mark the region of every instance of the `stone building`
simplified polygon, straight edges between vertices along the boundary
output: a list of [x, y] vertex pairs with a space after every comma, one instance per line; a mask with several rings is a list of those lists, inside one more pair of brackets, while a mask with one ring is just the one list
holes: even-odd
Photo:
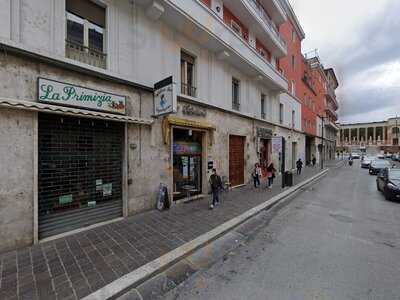
[[392, 153], [400, 152], [399, 143], [400, 118], [394, 117], [385, 121], [365, 123], [339, 124], [340, 128], [337, 137], [337, 143], [340, 150], [348, 150], [346, 151], [359, 150], [375, 153], [381, 151]]
[[[292, 97], [287, 97], [288, 83], [279, 66], [279, 60], [287, 55], [287, 43], [277, 30], [287, 19], [288, 5], [277, 1], [165, 0], [160, 1], [140, 0], [131, 1], [87, 0], [40, 1], [14, 0], [0, 2], [0, 77], [1, 81], [0, 100], [0, 173], [3, 179], [0, 183], [0, 251], [21, 247], [154, 208], [160, 183], [167, 185], [173, 204], [207, 194], [209, 172], [214, 166], [232, 186], [240, 186], [249, 182], [254, 163], [260, 162], [264, 168], [270, 161], [279, 167], [284, 159], [286, 171], [292, 169], [296, 157], [304, 157], [304, 137], [301, 126], [301, 104]], [[176, 97], [173, 114], [157, 116], [160, 103], [156, 102], [155, 84], [172, 77], [174, 82], [169, 86]], [[284, 149], [278, 148], [283, 138], [287, 141]]]

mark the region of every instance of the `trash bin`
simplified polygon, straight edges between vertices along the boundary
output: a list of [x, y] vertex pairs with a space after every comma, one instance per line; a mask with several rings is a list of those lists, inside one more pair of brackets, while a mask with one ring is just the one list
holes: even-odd
[[293, 186], [293, 173], [289, 171], [287, 171], [284, 173], [285, 177], [284, 182], [285, 182], [285, 186]]

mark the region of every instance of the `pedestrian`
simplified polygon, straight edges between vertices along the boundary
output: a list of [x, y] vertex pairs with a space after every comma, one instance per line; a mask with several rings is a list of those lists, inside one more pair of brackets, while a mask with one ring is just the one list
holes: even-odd
[[273, 163], [271, 162], [267, 168], [267, 176], [268, 180], [267, 183], [267, 187], [268, 189], [272, 189], [272, 187], [275, 176], [276, 169], [274, 167]]
[[260, 179], [262, 175], [262, 171], [260, 165], [257, 163], [256, 163], [253, 170], [252, 175], [254, 183], [254, 187], [257, 188], [259, 185], [260, 187]]
[[315, 155], [312, 155], [312, 164], [314, 168], [316, 164], [316, 159]]
[[212, 204], [210, 205], [210, 209], [211, 209], [215, 208], [213, 207], [219, 205], [219, 190], [223, 187], [221, 178], [217, 173], [216, 169], [214, 167], [212, 170], [212, 174], [209, 179], [209, 182], [211, 186], [212, 196]]
[[300, 157], [296, 163], [297, 173], [297, 175], [300, 175], [302, 170], [303, 164], [302, 160], [301, 159]]

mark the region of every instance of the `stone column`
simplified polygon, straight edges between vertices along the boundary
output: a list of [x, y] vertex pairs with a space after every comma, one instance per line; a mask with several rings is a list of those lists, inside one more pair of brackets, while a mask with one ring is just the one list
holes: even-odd
[[377, 140], [376, 133], [376, 127], [373, 127], [373, 142], [372, 140], [373, 144], [376, 144]]
[[360, 128], [357, 128], [357, 144], [361, 143], [360, 142]]

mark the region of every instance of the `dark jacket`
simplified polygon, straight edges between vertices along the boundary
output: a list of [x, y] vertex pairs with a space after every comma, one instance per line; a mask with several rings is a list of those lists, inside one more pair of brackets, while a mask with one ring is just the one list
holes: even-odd
[[303, 162], [299, 160], [296, 162], [297, 169], [298, 168], [302, 168], [303, 164]]
[[222, 188], [222, 181], [220, 176], [215, 174], [212, 174], [210, 177], [209, 181], [212, 189], [215, 190], [219, 189], [217, 188]]

